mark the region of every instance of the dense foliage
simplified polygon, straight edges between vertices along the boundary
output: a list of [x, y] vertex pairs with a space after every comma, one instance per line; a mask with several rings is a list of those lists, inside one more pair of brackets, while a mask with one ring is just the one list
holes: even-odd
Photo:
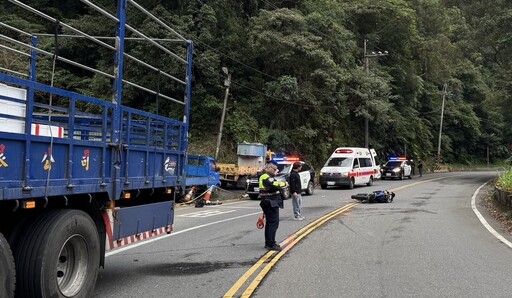
[[[225, 75], [220, 68], [227, 67], [232, 75], [229, 100], [220, 157], [222, 162], [235, 154], [237, 142], [261, 142], [274, 150], [299, 154], [319, 165], [338, 146], [364, 146], [364, 119], [369, 118], [369, 144], [383, 156], [393, 152], [427, 160], [437, 154], [442, 101], [444, 96], [445, 102], [440, 151], [445, 161], [469, 163], [486, 160], [488, 149], [491, 160], [508, 158], [512, 133], [512, 1], [430, 0], [197, 0], [181, 1], [139, 0], [140, 4], [161, 18], [178, 32], [195, 43], [193, 99], [191, 115], [192, 152], [213, 155], [223, 104]], [[92, 35], [113, 36], [113, 22], [90, 10], [81, 1], [52, 1], [32, 0], [29, 4]], [[55, 85], [103, 98], [110, 98], [111, 86], [108, 80], [68, 67], [61, 67], [55, 75]], [[94, 47], [83, 39], [64, 39], [60, 46], [60, 55], [78, 58], [82, 63], [101, 69], [112, 70], [112, 53]], [[0, 21], [34, 33], [53, 33], [53, 26], [2, 1], [0, 5]], [[182, 71], [173, 62], [161, 60], [158, 51], [140, 43], [129, 43], [127, 47], [128, 52], [170, 72]], [[156, 107], [155, 100], [129, 88], [125, 93], [125, 101], [133, 106], [173, 116], [173, 111], [163, 103]], [[136, 77], [149, 86], [176, 93], [172, 84], [163, 84], [157, 74], [143, 70], [139, 65], [127, 63], [127, 77]], [[156, 38], [172, 38], [135, 9], [129, 9], [129, 24]], [[21, 60], [0, 48], [0, 67], [24, 69]], [[39, 80], [47, 81], [52, 67], [49, 62], [41, 66]], [[98, 4], [113, 13], [116, 9], [114, 1], [96, 0]], [[41, 48], [52, 49], [53, 38], [41, 38]], [[365, 68], [364, 49], [366, 39], [369, 67]], [[379, 51], [388, 55], [370, 55]], [[445, 83], [448, 91], [442, 94]]]

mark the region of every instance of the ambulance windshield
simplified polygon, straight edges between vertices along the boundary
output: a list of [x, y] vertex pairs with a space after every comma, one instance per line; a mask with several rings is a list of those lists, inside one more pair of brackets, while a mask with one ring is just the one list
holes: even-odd
[[327, 167], [352, 167], [353, 159], [348, 157], [333, 157], [329, 159], [324, 166]]

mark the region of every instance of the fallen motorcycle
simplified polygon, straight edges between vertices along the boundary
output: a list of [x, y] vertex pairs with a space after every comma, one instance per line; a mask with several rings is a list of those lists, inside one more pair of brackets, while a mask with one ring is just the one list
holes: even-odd
[[371, 193], [362, 193], [354, 195], [351, 196], [351, 198], [359, 201], [362, 203], [392, 203], [395, 196], [395, 193], [385, 190], [383, 191], [375, 191]]

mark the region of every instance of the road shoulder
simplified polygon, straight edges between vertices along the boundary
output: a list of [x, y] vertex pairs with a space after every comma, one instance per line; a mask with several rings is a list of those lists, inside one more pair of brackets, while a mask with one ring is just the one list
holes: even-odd
[[494, 188], [493, 184], [488, 183], [483, 187], [479, 191], [475, 199], [475, 203], [478, 210], [481, 214], [485, 220], [493, 229], [510, 242], [512, 242], [512, 220], [507, 219], [507, 211], [499, 207], [496, 203], [493, 197]]

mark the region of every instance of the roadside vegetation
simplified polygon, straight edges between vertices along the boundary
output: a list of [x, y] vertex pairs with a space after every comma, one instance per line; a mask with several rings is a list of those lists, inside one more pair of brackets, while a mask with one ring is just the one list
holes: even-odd
[[[365, 147], [364, 121], [368, 119], [368, 143], [384, 160], [389, 154], [407, 155], [415, 160], [434, 158], [439, 144], [444, 163], [484, 163], [489, 155], [491, 163], [510, 157], [509, 141], [512, 137], [512, 93], [510, 88], [512, 63], [511, 1], [429, 0], [365, 0], [227, 1], [223, 0], [183, 1], [143, 0], [139, 4], [160, 17], [180, 34], [194, 42], [193, 85], [190, 112], [191, 154], [214, 155], [215, 146], [203, 146], [208, 139], [215, 144], [223, 108], [226, 75], [221, 68], [228, 68], [231, 79], [219, 160], [225, 162], [235, 160], [237, 143], [244, 142], [263, 143], [275, 152], [296, 154], [319, 166], [339, 146]], [[103, 22], [104, 17], [91, 11], [81, 1], [54, 1], [32, 0], [30, 5], [44, 13], [58, 16], [59, 21], [79, 28], [89, 35], [111, 37], [115, 35]], [[27, 14], [7, 1], [0, 1], [0, 17], [4, 23], [34, 34], [51, 34], [39, 37], [39, 47], [51, 53], [55, 50], [54, 25], [33, 14]], [[108, 100], [112, 98], [111, 81], [71, 67], [59, 67], [55, 74], [54, 86]], [[76, 57], [84, 64], [106, 70], [112, 70], [113, 53], [97, 49], [86, 39], [63, 37], [72, 33], [63, 26], [56, 29], [63, 35], [58, 39], [59, 55], [65, 58]], [[127, 60], [125, 79], [136, 79], [143, 86], [179, 98], [183, 96], [182, 85], [162, 80], [159, 73]], [[170, 104], [126, 86], [122, 101], [133, 107], [166, 116], [180, 117]], [[170, 74], [183, 67], [164, 59], [148, 44], [131, 41], [124, 46], [127, 52]], [[154, 38], [161, 38], [163, 46], [170, 41], [165, 32], [158, 30], [151, 20], [128, 4], [128, 23]], [[0, 48], [0, 67], [26, 73], [27, 62]], [[38, 81], [48, 84], [53, 65], [40, 54], [41, 62], [37, 71]], [[117, 1], [97, 0], [96, 4], [115, 14]], [[1, 26], [0, 33], [8, 36], [20, 34]], [[90, 49], [83, 53], [84, 42]], [[128, 37], [140, 37], [128, 31]]]
[[505, 172], [501, 175], [499, 176], [496, 182], [496, 186], [497, 186], [503, 190], [505, 191], [512, 192], [512, 167]]
[[[508, 233], [512, 234], [512, 209], [505, 205], [496, 198], [495, 193], [499, 190], [493, 189], [487, 198], [486, 202], [486, 206], [490, 213], [496, 220], [500, 222], [503, 227]], [[506, 192], [512, 192], [512, 166], [510, 166], [510, 159], [506, 161], [508, 165], [505, 171], [500, 174], [497, 178], [495, 183], [496, 187]]]

